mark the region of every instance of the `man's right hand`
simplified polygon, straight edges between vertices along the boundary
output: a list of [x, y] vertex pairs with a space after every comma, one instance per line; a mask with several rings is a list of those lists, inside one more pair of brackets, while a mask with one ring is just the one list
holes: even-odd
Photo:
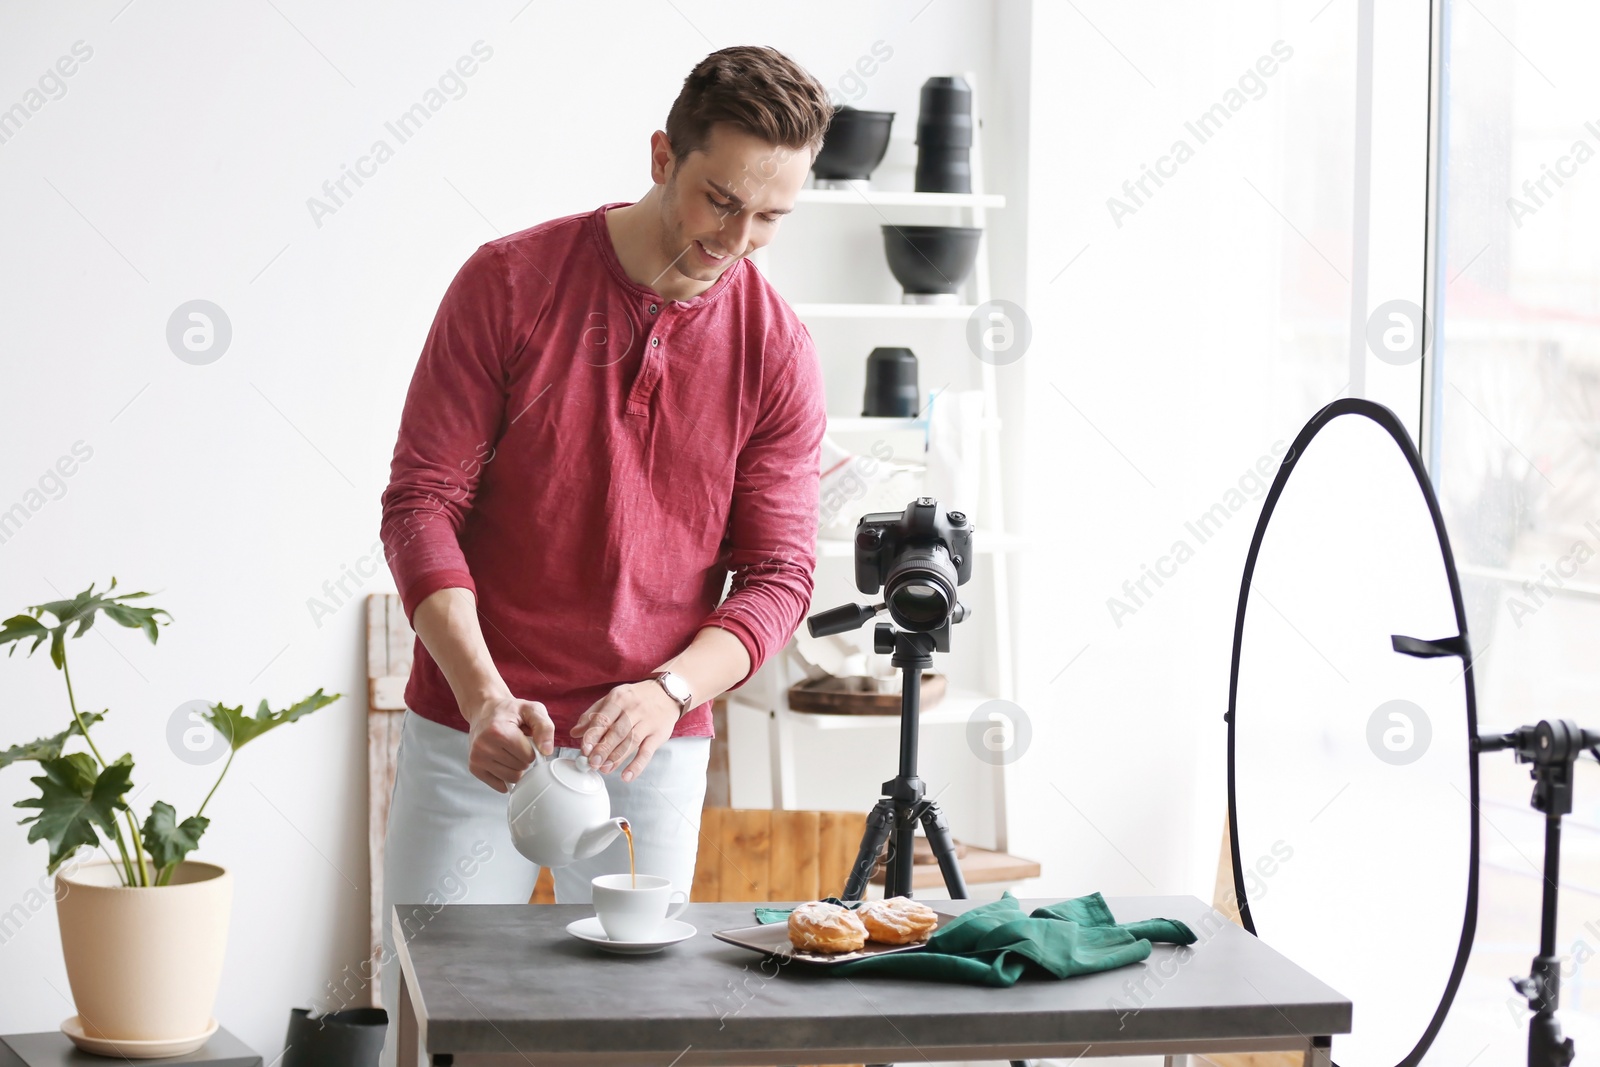
[[508, 792], [534, 760], [534, 747], [547, 756], [554, 751], [555, 728], [543, 703], [507, 696], [487, 698], [474, 706], [461, 709], [469, 724], [469, 770], [477, 778], [501, 793]]

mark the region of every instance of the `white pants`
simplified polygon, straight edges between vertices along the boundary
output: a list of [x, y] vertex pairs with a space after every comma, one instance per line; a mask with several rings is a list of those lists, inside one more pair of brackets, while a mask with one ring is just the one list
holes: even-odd
[[[408, 939], [445, 903], [527, 904], [540, 868], [514, 850], [507, 820], [508, 798], [475, 778], [468, 769], [469, 734], [405, 711], [384, 853], [382, 991], [390, 1022], [383, 1060], [385, 1067], [395, 1064], [399, 974], [393, 946], [392, 908], [399, 905]], [[668, 877], [675, 888], [690, 892], [694, 873], [711, 738], [682, 736], [663, 742], [644, 771], [631, 782], [623, 782], [620, 767], [605, 775], [613, 816], [625, 816], [633, 827], [637, 872]], [[628, 872], [627, 839], [621, 835], [596, 856], [552, 870], [557, 903], [589, 903], [594, 876]], [[584, 758], [576, 748], [557, 748], [553, 755]]]

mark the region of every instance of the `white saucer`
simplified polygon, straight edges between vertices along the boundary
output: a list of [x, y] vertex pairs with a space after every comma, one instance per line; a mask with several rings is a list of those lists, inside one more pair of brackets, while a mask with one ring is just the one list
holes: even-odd
[[131, 1059], [162, 1058], [184, 1055], [201, 1047], [220, 1028], [214, 1016], [203, 1033], [184, 1038], [157, 1040], [117, 1040], [92, 1037], [84, 1031], [79, 1016], [74, 1015], [64, 1021], [60, 1028], [80, 1050], [97, 1055]]
[[596, 945], [606, 950], [622, 954], [646, 954], [656, 952], [694, 936], [697, 931], [691, 924], [675, 919], [663, 920], [662, 935], [649, 941], [615, 941], [607, 936], [597, 915], [570, 922], [565, 929], [573, 936]]

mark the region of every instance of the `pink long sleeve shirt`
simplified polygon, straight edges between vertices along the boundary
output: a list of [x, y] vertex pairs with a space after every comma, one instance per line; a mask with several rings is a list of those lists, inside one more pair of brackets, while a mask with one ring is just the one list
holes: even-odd
[[[569, 730], [584, 711], [617, 684], [637, 681], [688, 645], [702, 626], [723, 627], [745, 644], [753, 671], [791, 637], [811, 603], [819, 506], [819, 453], [826, 422], [820, 370], [810, 333], [750, 262], [738, 260], [704, 293], [687, 301], [668, 300], [628, 278], [612, 245], [602, 213], [620, 203], [550, 221], [482, 245], [460, 269], [442, 299], [409, 387], [382, 507], [382, 539], [408, 620], [422, 600], [442, 587], [473, 590], [487, 647], [512, 694], [547, 705], [561, 746], [577, 745]], [[446, 679], [419, 638], [405, 695], [408, 708], [437, 723], [468, 729]], [[710, 701], [705, 700], [678, 720], [673, 736], [711, 736]]]

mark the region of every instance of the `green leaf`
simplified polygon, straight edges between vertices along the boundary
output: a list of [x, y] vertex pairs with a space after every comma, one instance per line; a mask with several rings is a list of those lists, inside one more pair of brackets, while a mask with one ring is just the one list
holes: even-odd
[[[165, 616], [170, 623], [171, 615], [162, 609], [137, 607], [125, 602], [149, 596], [146, 591], [111, 595], [118, 582], [114, 576], [105, 592], [96, 593], [94, 583], [71, 599], [47, 602], [26, 609], [31, 613], [14, 616], [0, 626], [0, 644], [13, 643], [7, 654], [15, 651], [15, 642], [32, 637], [29, 656], [48, 636], [52, 661], [58, 669], [63, 666], [65, 657], [64, 643], [69, 626], [78, 625], [72, 637], [80, 637], [91, 628], [98, 614], [102, 613], [124, 627], [142, 630], [153, 644], [159, 637], [157, 616]], [[38, 620], [46, 612], [55, 617], [56, 624], [48, 627]]]
[[[70, 737], [82, 733], [75, 719], [67, 729], [53, 736], [39, 739], [27, 744], [14, 746], [0, 753], [0, 769], [24, 760], [41, 761], [59, 758], [65, 744]], [[91, 726], [103, 719], [105, 714], [98, 712], [82, 712], [82, 717], [85, 726]]]
[[176, 822], [174, 809], [163, 801], [156, 801], [142, 829], [144, 847], [158, 870], [177, 863], [198, 846], [199, 840], [211, 822], [203, 816], [192, 816], [181, 823]]
[[0, 644], [10, 644], [8, 656], [16, 650], [16, 642], [32, 637], [34, 641], [28, 652], [29, 656], [49, 634], [49, 629], [37, 621], [34, 617], [27, 614], [20, 614], [4, 620], [0, 627]]
[[87, 753], [73, 753], [40, 762], [45, 775], [30, 779], [41, 790], [41, 797], [16, 801], [15, 807], [40, 809], [38, 813], [20, 820], [21, 825], [32, 823], [27, 841], [47, 840], [50, 852], [48, 872], [52, 873], [82, 845], [98, 846], [97, 827], [113, 837], [116, 833], [115, 813], [128, 808], [123, 796], [131, 787], [132, 762], [130, 757], [124, 756], [97, 773], [93, 759]]
[[229, 741], [232, 750], [237, 751], [246, 744], [277, 726], [295, 721], [339, 699], [343, 694], [324, 695], [320, 687], [315, 693], [283, 711], [272, 711], [264, 698], [261, 702], [254, 716], [245, 716], [243, 706], [231, 708], [219, 703], [213, 705], [205, 714], [206, 719]]

